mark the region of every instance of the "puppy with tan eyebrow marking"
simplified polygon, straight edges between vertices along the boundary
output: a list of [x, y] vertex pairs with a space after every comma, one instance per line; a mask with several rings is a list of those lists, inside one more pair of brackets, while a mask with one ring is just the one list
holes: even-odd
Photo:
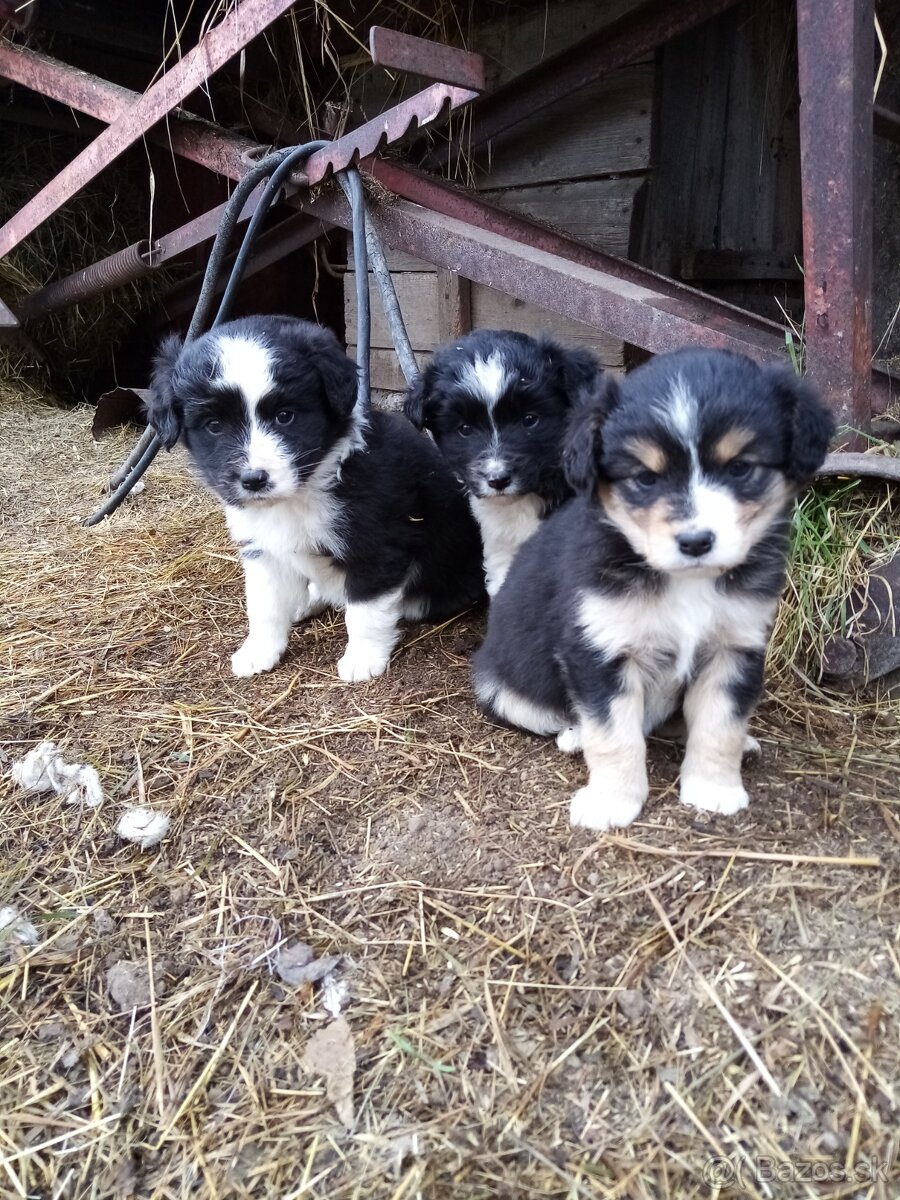
[[736, 813], [749, 802], [740, 775], [749, 718], [762, 688], [765, 652], [785, 574], [791, 509], [797, 493], [822, 463], [833, 429], [832, 418], [807, 383], [786, 372], [725, 351], [685, 350], [652, 359], [619, 382], [607, 374], [574, 412], [563, 457], [567, 477], [577, 496], [547, 520], [522, 548], [491, 608], [486, 639], [473, 662], [477, 699], [490, 717], [535, 733], [556, 736], [561, 750], [583, 749], [590, 779], [571, 799], [571, 823], [599, 830], [631, 824], [648, 797], [645, 736], [683, 706], [688, 741], [681, 773], [681, 800], [689, 806], [719, 813]]

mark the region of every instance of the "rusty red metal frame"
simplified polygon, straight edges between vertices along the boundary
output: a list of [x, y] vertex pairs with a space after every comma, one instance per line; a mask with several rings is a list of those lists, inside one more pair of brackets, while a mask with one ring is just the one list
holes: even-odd
[[[741, 310], [711, 316], [689, 301], [662, 294], [659, 290], [586, 263], [553, 242], [557, 236], [547, 231], [543, 247], [532, 243], [532, 224], [474, 198], [462, 217], [450, 216], [410, 203], [371, 204], [369, 217], [385, 242], [468, 278], [597, 328], [659, 354], [691, 343], [737, 350], [765, 362], [783, 356], [783, 333], [776, 324], [766, 333], [739, 320]], [[330, 193], [304, 206], [309, 213], [346, 228], [350, 225], [349, 209], [342, 197]], [[597, 255], [598, 261], [608, 265], [610, 256]]]
[[129, 107], [120, 113], [106, 129], [0, 229], [0, 256], [6, 254], [170, 111], [291, 6], [295, 0], [243, 0], [192, 49]]
[[[692, 29], [733, 6], [738, 0], [651, 0], [560, 53], [549, 58], [481, 97], [472, 105], [471, 122], [465, 133], [466, 150], [474, 149], [514, 126], [593, 82], [606, 72], [651, 54], [668, 40]], [[424, 166], [437, 167], [446, 161], [447, 150], [434, 150], [422, 160]]]
[[480, 55], [425, 39], [374, 25], [370, 31], [369, 47], [373, 64], [386, 68], [415, 74], [470, 90], [481, 91], [485, 88], [484, 60]]
[[872, 70], [874, 58], [874, 0], [797, 0], [804, 257], [806, 367], [828, 401], [839, 425], [865, 430], [871, 421], [872, 173]]
[[[22, 316], [31, 318], [132, 280], [214, 236], [225, 206], [221, 205], [159, 239], [152, 247], [141, 242], [50, 285], [29, 297], [22, 306]], [[343, 168], [439, 118], [443, 112], [469, 102], [477, 93], [438, 82], [311, 156], [304, 170], [291, 177], [295, 189], [322, 181], [330, 172]], [[45, 95], [77, 107], [100, 119], [115, 121], [118, 114], [140, 99], [137, 94], [72, 68], [48, 57], [0, 43], [0, 74], [10, 65], [17, 82], [29, 80]], [[198, 118], [182, 114], [171, 119], [171, 149], [233, 181], [245, 175], [248, 163], [267, 153], [267, 148]], [[240, 218], [244, 221], [252, 214], [256, 202], [252, 196]], [[157, 130], [155, 140], [167, 143]]]

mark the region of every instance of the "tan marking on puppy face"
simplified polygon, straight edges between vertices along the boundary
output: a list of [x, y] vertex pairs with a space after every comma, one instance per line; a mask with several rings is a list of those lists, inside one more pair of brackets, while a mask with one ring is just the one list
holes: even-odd
[[793, 492], [784, 477], [779, 474], [774, 476], [762, 496], [752, 501], [744, 501], [738, 504], [738, 520], [747, 537], [748, 550], [765, 531], [771, 523], [781, 515], [793, 496]]
[[625, 443], [625, 449], [631, 454], [648, 470], [660, 475], [665, 473], [668, 464], [665, 453], [658, 444], [650, 440], [643, 439], [632, 439]]
[[628, 504], [613, 485], [600, 484], [597, 494], [609, 518], [623, 534], [635, 550], [653, 563], [665, 558], [680, 526], [672, 520], [668, 498], [662, 498], [648, 506], [633, 506]]
[[739, 457], [744, 450], [755, 438], [754, 432], [748, 428], [738, 426], [727, 431], [715, 444], [712, 449], [713, 458], [721, 464], [725, 464], [735, 458]]

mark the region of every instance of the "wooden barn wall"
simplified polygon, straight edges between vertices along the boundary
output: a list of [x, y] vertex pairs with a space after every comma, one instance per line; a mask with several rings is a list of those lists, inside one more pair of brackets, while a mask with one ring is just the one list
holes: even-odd
[[[625, 67], [498, 139], [472, 162], [474, 186], [498, 205], [529, 215], [602, 249], [624, 256], [628, 251], [634, 196], [645, 179], [649, 164], [653, 66], [649, 62]], [[389, 251], [388, 259], [414, 350], [423, 363], [433, 347], [457, 335], [461, 326], [503, 328], [534, 334], [547, 331], [569, 344], [589, 346], [607, 367], [622, 368], [623, 343], [589, 326], [555, 315], [483, 285], [471, 284], [408, 255]], [[494, 82], [500, 82], [574, 43], [635, 5], [633, 0], [609, 0], [605, 3], [574, 1], [519, 11], [476, 27], [468, 44], [486, 57]], [[394, 393], [404, 388], [375, 285], [370, 283], [372, 302], [372, 383], [374, 388]], [[382, 80], [372, 72], [361, 79], [356, 95], [362, 112], [369, 116], [390, 102]], [[356, 313], [352, 252], [349, 248], [344, 287], [347, 336], [355, 329]]]
[[637, 204], [633, 257], [663, 274], [680, 279], [777, 320], [781, 318], [780, 304], [800, 319], [802, 234], [795, 9], [783, 0], [747, 0], [666, 46], [660, 51], [652, 136], [652, 171]]

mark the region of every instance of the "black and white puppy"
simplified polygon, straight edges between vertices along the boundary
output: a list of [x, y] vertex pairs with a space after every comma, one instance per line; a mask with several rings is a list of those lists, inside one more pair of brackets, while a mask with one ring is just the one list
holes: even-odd
[[540, 520], [571, 495], [561, 464], [562, 440], [574, 393], [597, 377], [600, 367], [588, 351], [566, 348], [547, 338], [536, 339], [516, 332], [478, 330], [438, 349], [426, 369], [411, 387], [405, 405], [406, 414], [418, 428], [428, 428], [455, 475], [463, 481], [481, 531], [488, 593], [493, 596], [500, 588], [518, 548], [536, 530]]
[[185, 346], [175, 336], [164, 343], [155, 362], [148, 416], [167, 448], [182, 438], [205, 484], [223, 502], [229, 531], [240, 549], [245, 577], [249, 634], [231, 660], [235, 675], [248, 676], [273, 668], [285, 653], [292, 623], [332, 605], [346, 609], [347, 649], [337, 666], [341, 679], [358, 682], [383, 673], [399, 636], [400, 619], [444, 618], [479, 600], [484, 588], [479, 535], [462, 490], [435, 447], [401, 416], [363, 409], [357, 404], [357, 371], [330, 331], [294, 318], [260, 315], [226, 323]]
[[521, 551], [490, 611], [486, 641], [474, 658], [475, 692], [488, 715], [538, 734], [556, 734], [561, 750], [583, 749], [590, 779], [571, 799], [571, 823], [599, 830], [629, 825], [640, 813], [648, 793], [645, 736], [683, 705], [688, 738], [681, 774], [681, 801], [716, 813], [735, 813], [749, 802], [740, 776], [748, 719], [761, 691], [766, 648], [784, 579], [793, 499], [822, 463], [833, 428], [831, 416], [806, 383], [776, 367], [761, 367], [743, 356], [723, 351], [685, 350], [654, 358], [619, 382], [608, 374], [574, 414], [563, 459], [576, 497], [546, 521]]

